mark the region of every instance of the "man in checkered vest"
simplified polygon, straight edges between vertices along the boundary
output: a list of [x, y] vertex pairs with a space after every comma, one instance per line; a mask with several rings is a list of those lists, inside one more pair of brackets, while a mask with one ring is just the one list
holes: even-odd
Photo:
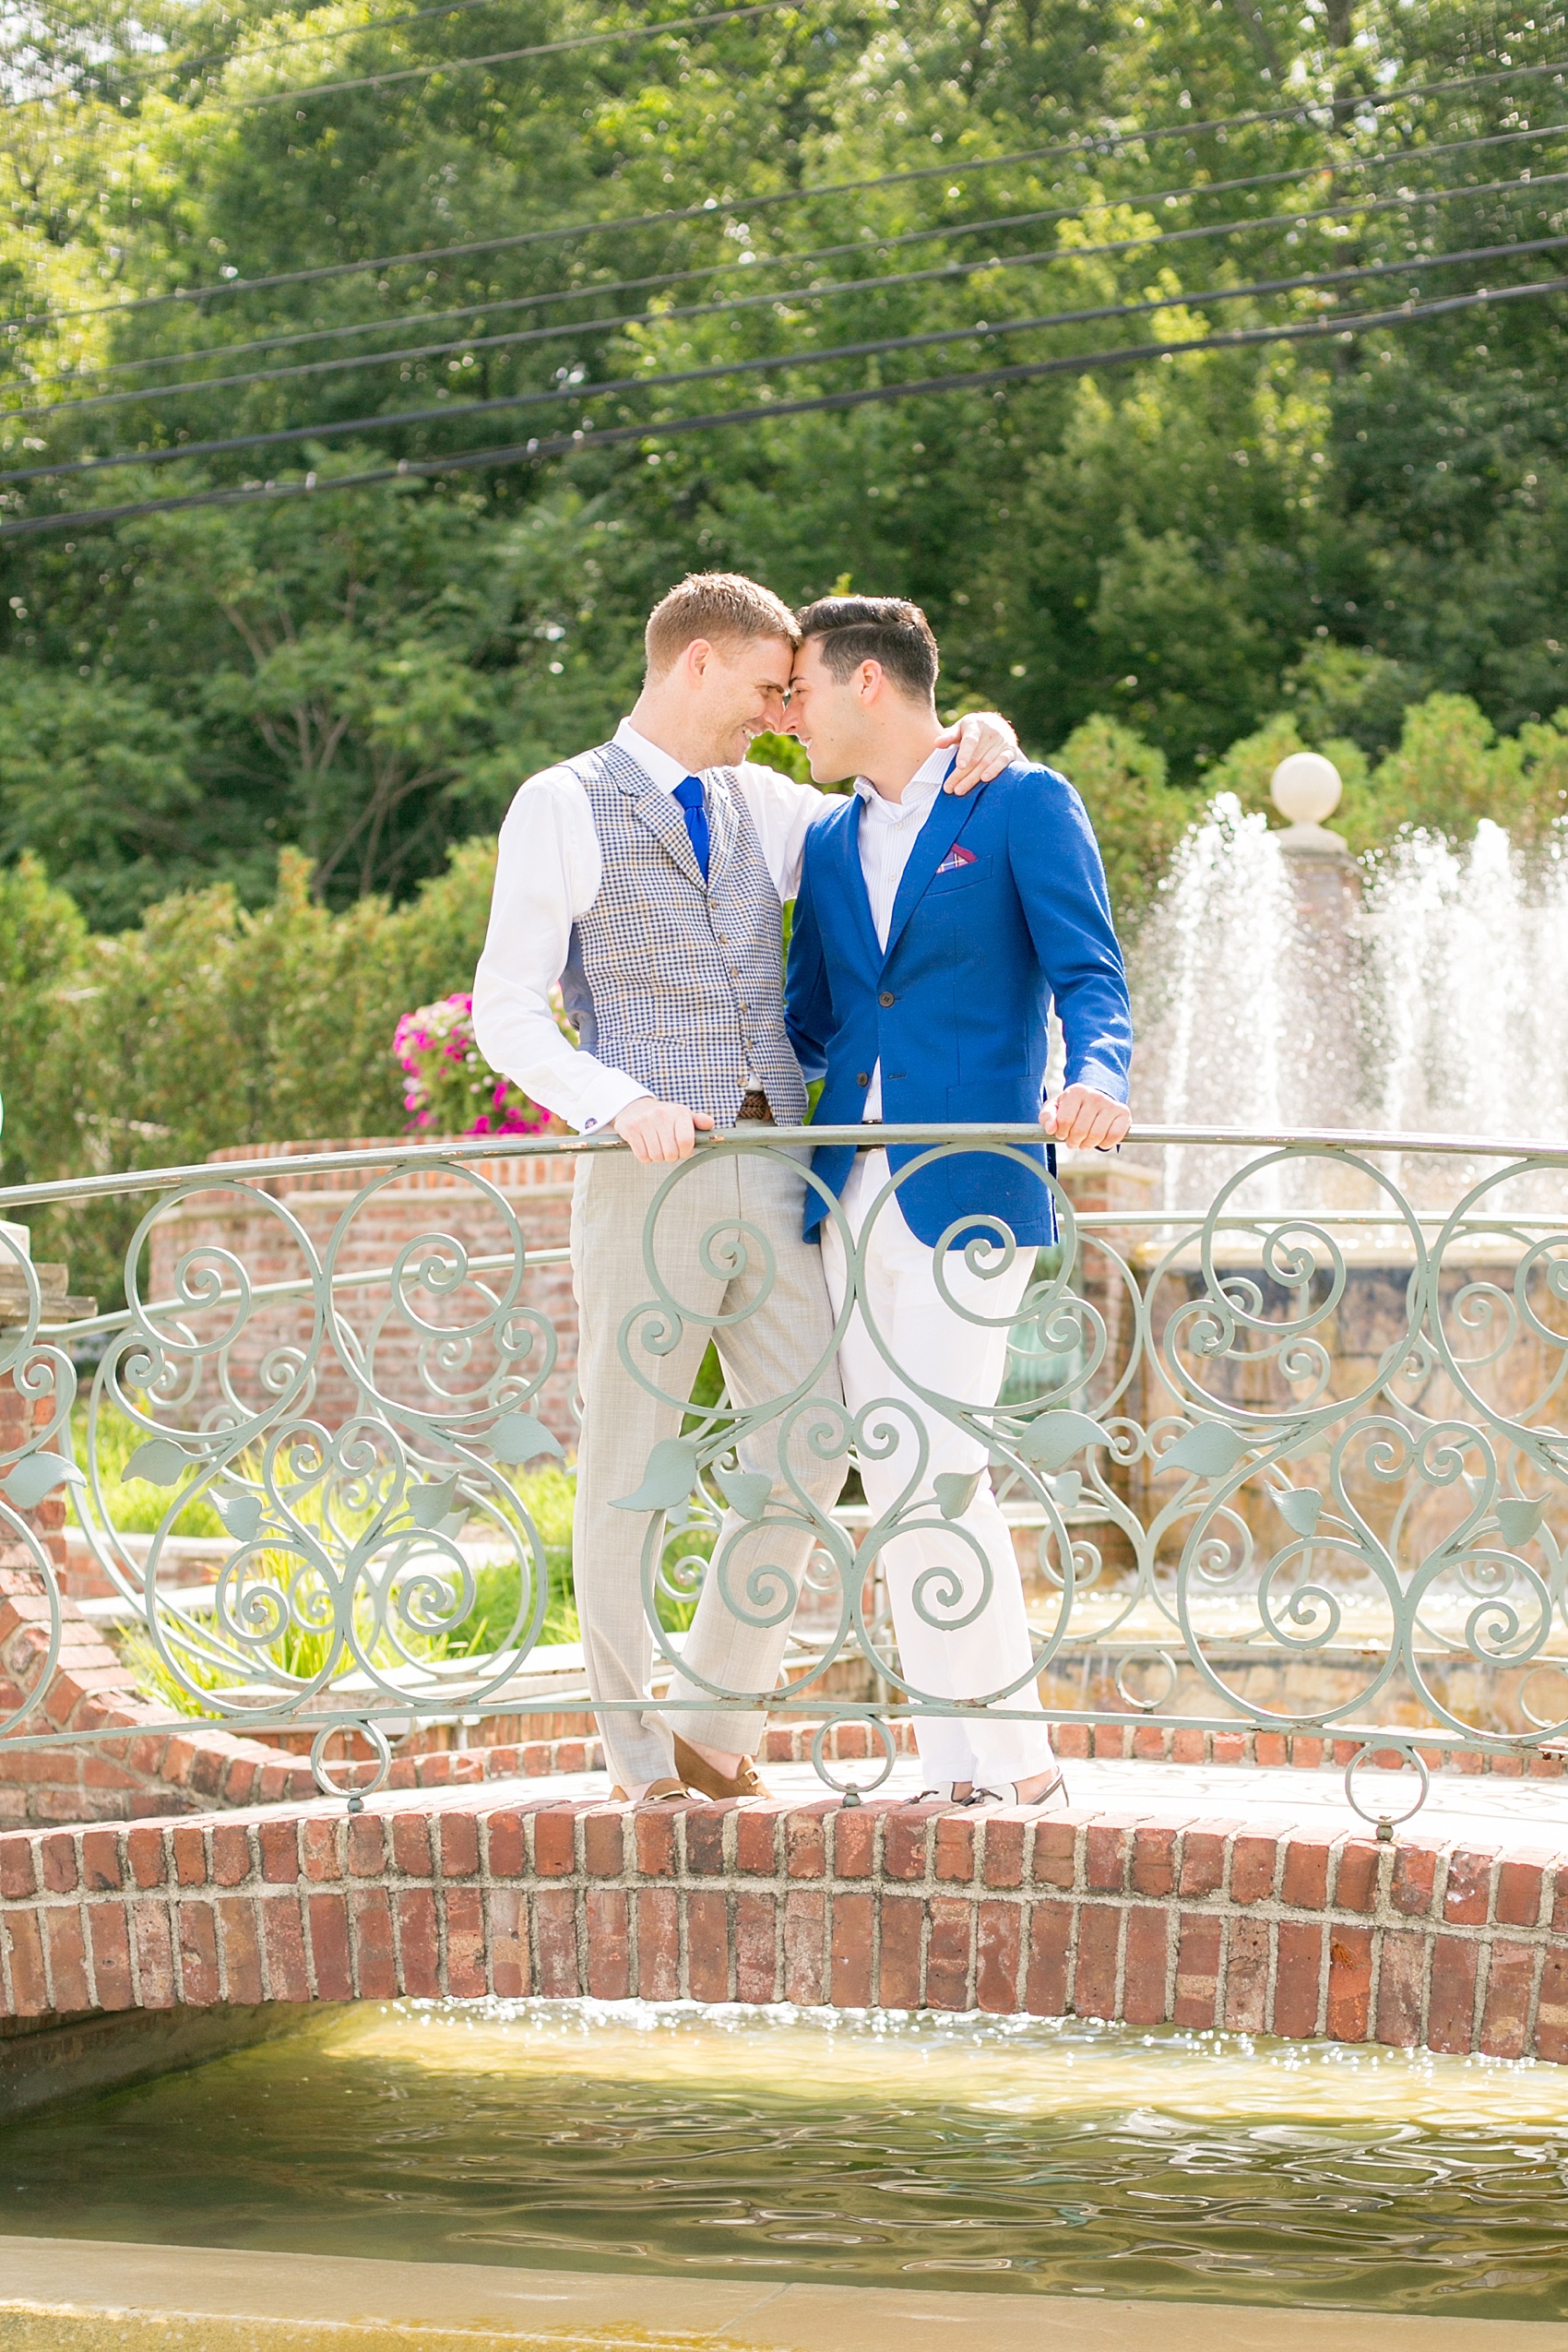
[[[695, 1150], [698, 1136], [750, 1122], [800, 1126], [808, 1099], [782, 1014], [782, 908], [797, 892], [806, 834], [837, 802], [745, 757], [753, 736], [783, 726], [798, 628], [790, 610], [766, 589], [736, 575], [695, 575], [669, 593], [649, 616], [643, 693], [610, 742], [529, 778], [504, 821], [489, 932], [474, 985], [475, 1036], [490, 1063], [584, 1134], [612, 1126], [630, 1151], [582, 1155], [571, 1224], [584, 1414], [574, 1527], [574, 1577], [588, 1677], [617, 1793], [636, 1802], [764, 1794], [753, 1763], [814, 1539], [800, 1498], [826, 1511], [842, 1484], [840, 1393], [821, 1251], [802, 1238], [805, 1149]], [[742, 1472], [766, 1477], [771, 1507], [759, 1524], [727, 1514], [669, 1695], [692, 1704], [678, 1718], [649, 1707], [662, 1518], [641, 1489], [655, 1445], [677, 1435], [710, 1336], [734, 1406], [784, 1402], [740, 1448]], [[947, 789], [961, 792], [1002, 771], [1016, 745], [1004, 720], [971, 716], [943, 737], [957, 750]], [[563, 1037], [550, 1004], [558, 982], [578, 1039]], [[810, 1444], [814, 1399], [834, 1428], [819, 1452]]]

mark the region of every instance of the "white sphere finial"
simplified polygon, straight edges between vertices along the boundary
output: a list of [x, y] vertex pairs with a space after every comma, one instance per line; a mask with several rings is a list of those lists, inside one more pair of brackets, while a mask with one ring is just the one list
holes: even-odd
[[1291, 826], [1321, 826], [1336, 807], [1342, 795], [1342, 778], [1333, 763], [1321, 754], [1301, 750], [1287, 756], [1274, 769], [1270, 790], [1276, 806]]

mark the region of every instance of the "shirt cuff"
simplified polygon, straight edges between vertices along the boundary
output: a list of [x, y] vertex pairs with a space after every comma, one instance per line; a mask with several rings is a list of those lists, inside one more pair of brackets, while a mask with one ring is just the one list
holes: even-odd
[[649, 1088], [618, 1071], [607, 1069], [585, 1088], [581, 1099], [572, 1112], [566, 1114], [578, 1132], [588, 1134], [612, 1123], [629, 1104], [648, 1096]]
[[1066, 1077], [1064, 1084], [1083, 1084], [1123, 1106], [1128, 1102], [1129, 1092], [1127, 1080], [1122, 1073], [1108, 1065], [1088, 1061]]

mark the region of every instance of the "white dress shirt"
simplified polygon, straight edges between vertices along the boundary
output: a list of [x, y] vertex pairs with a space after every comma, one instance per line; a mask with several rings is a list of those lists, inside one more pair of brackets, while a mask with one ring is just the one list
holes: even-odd
[[[535, 775], [519, 789], [501, 828], [495, 887], [486, 941], [475, 979], [472, 1012], [476, 1041], [489, 1063], [580, 1133], [606, 1124], [647, 1091], [640, 1083], [576, 1047], [559, 1028], [550, 998], [566, 966], [573, 926], [592, 908], [602, 879], [601, 853], [586, 791], [571, 769], [558, 765]], [[756, 763], [746, 762], [733, 771], [760, 840], [764, 860], [782, 903], [796, 897], [807, 829], [837, 805], [835, 798]], [[613, 740], [656, 787], [672, 794], [689, 771], [623, 720]]]
[[[861, 862], [878, 944], [885, 953], [895, 901], [909, 855], [955, 758], [951, 749], [939, 747], [921, 765], [897, 802], [885, 798], [866, 778], [857, 778], [854, 789], [863, 803], [859, 831]], [[883, 1114], [880, 1060], [873, 1069], [862, 1117], [865, 1123], [879, 1123]]]

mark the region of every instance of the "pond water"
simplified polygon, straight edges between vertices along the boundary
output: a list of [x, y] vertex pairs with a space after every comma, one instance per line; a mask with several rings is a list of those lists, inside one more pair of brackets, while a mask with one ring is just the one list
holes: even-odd
[[0, 2231], [492, 2264], [1323, 2306], [1547, 2321], [1568, 2313], [1568, 2069], [1085, 2023], [526, 2002], [349, 2007], [187, 2072], [20, 2117], [0, 2135]]

